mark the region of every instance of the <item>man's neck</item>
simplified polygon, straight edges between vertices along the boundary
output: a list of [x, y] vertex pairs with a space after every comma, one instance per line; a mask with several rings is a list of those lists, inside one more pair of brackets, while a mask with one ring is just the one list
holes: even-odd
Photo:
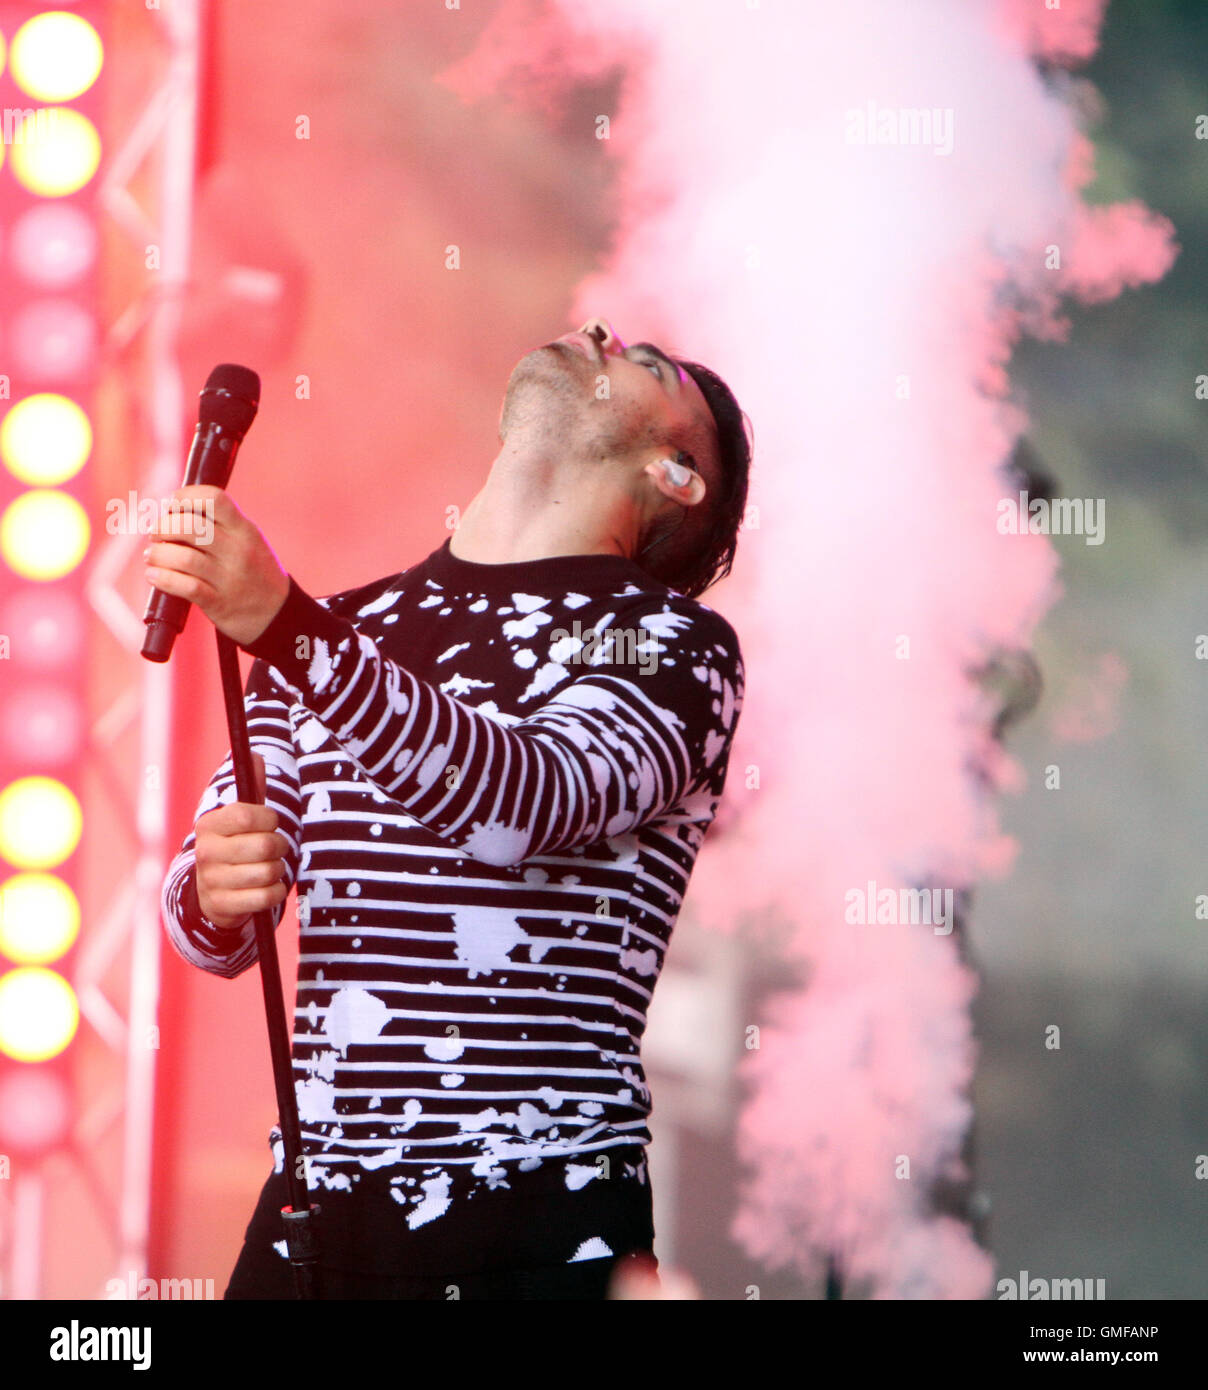
[[457, 558], [479, 563], [512, 563], [565, 555], [596, 554], [632, 555], [637, 536], [638, 518], [603, 470], [585, 470], [572, 476], [564, 466], [542, 465], [500, 453], [485, 484], [465, 510], [450, 541], [450, 552]]

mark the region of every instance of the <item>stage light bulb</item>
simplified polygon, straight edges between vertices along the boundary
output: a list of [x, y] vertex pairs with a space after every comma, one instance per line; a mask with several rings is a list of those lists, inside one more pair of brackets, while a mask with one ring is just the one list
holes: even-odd
[[24, 966], [10, 971], [0, 979], [0, 1050], [17, 1061], [28, 1062], [45, 1061], [59, 1054], [70, 1044], [78, 1027], [79, 1007], [75, 992], [64, 978], [55, 972], [41, 967]]
[[78, 845], [82, 829], [82, 812], [77, 798], [63, 783], [48, 777], [36, 775], [19, 779], [9, 784], [0, 794], [0, 855], [19, 869], [42, 870], [53, 868], [68, 858]]
[[13, 875], [0, 886], [0, 952], [18, 964], [43, 965], [66, 953], [77, 939], [80, 923], [79, 902], [69, 886], [54, 875], [32, 872]]
[[13, 666], [40, 671], [68, 668], [80, 661], [84, 643], [84, 619], [80, 598], [60, 590], [26, 586], [11, 595], [0, 607], [0, 659], [10, 660]]
[[7, 698], [0, 697], [0, 745], [16, 763], [37, 764], [45, 773], [69, 764], [78, 754], [84, 735], [84, 713], [77, 694], [58, 685], [41, 682], [20, 683], [13, 688], [11, 683]]
[[87, 184], [96, 172], [101, 156], [100, 138], [92, 122], [76, 110], [64, 107], [39, 108], [33, 117], [26, 120], [14, 137], [11, 153], [13, 172], [19, 183], [29, 191], [40, 196], [57, 197], [74, 193]]
[[76, 282], [95, 264], [98, 238], [95, 224], [81, 209], [69, 203], [43, 203], [30, 208], [14, 224], [9, 241], [9, 254], [16, 269], [21, 275], [39, 285], [54, 290], [65, 288]]
[[0, 520], [0, 553], [12, 569], [23, 577], [43, 581], [57, 579], [69, 573], [81, 562], [89, 546], [90, 528], [86, 513], [76, 499], [65, 493], [50, 489], [36, 489], [21, 494], [8, 506]]
[[97, 31], [82, 17], [61, 11], [47, 11], [30, 19], [15, 33], [10, 50], [10, 66], [12, 74], [19, 87], [35, 99], [44, 102], [70, 101], [85, 92], [97, 80], [103, 61], [103, 48]]
[[36, 1154], [62, 1143], [67, 1137], [70, 1127], [72, 1107], [71, 1098], [64, 1080], [54, 1071], [34, 1066], [16, 1068], [7, 1068], [0, 1076], [0, 1142], [5, 1152]]
[[55, 393], [40, 393], [26, 397], [13, 405], [0, 424], [0, 455], [11, 473], [24, 483], [36, 486], [51, 486], [68, 480], [78, 472], [90, 455], [93, 439], [91, 425], [85, 412], [71, 399]]
[[86, 376], [96, 364], [96, 320], [83, 306], [69, 299], [45, 298], [29, 303], [12, 317], [9, 337], [20, 374], [26, 377], [52, 382], [68, 382]]

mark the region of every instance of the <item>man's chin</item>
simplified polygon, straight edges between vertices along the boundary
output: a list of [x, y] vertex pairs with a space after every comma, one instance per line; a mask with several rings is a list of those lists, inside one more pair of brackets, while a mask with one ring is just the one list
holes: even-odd
[[586, 361], [582, 354], [565, 343], [550, 343], [531, 350], [523, 356], [514, 368], [510, 378], [512, 383], [531, 377], [546, 377], [552, 374], [565, 375], [568, 370], [576, 370], [578, 364]]

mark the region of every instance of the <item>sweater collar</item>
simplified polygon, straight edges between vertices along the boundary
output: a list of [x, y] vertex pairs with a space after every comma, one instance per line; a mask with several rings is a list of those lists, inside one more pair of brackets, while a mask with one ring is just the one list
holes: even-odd
[[425, 566], [429, 575], [443, 586], [468, 592], [509, 592], [516, 588], [563, 591], [581, 588], [596, 590], [628, 581], [643, 589], [658, 588], [657, 583], [632, 560], [624, 556], [605, 554], [564, 555], [517, 562], [485, 563], [464, 560], [452, 554], [450, 536], [428, 559]]

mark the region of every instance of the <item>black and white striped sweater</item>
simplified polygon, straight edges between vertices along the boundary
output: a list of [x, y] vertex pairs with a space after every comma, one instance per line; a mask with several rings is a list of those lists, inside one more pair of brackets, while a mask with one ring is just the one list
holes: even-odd
[[[713, 610], [660, 585], [626, 558], [596, 554], [490, 565], [457, 559], [447, 543], [409, 571], [317, 602], [292, 583], [287, 603], [256, 644], [245, 700], [252, 744], [265, 760], [269, 801], [288, 845], [287, 880], [297, 886], [301, 940], [292, 1060], [312, 1187], [347, 1193], [371, 1173], [417, 1227], [442, 1214], [456, 1194], [507, 1185], [508, 1174], [548, 1166], [570, 1190], [599, 1175], [603, 1153], [632, 1174], [644, 1167], [649, 1097], [639, 1053], [647, 1008], [693, 864], [720, 798], [743, 689], [742, 658], [733, 628]], [[253, 927], [219, 933], [197, 911], [191, 831], [164, 881], [163, 910], [170, 940], [186, 962], [231, 978], [255, 962]], [[201, 798], [197, 816], [235, 797], [229, 756]]]

